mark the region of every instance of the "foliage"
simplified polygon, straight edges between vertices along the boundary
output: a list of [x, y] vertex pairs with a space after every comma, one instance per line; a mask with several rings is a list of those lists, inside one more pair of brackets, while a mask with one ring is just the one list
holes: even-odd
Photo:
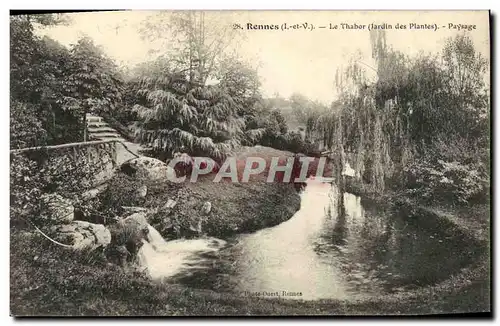
[[39, 213], [41, 208], [39, 200], [43, 192], [44, 185], [43, 178], [38, 172], [38, 167], [36, 162], [24, 156], [11, 156], [10, 179], [10, 203], [11, 215], [29, 216], [30, 213]]
[[233, 98], [238, 107], [238, 114], [241, 116], [245, 116], [254, 111], [253, 109], [261, 99], [261, 95], [259, 89], [261, 85], [257, 71], [248, 64], [239, 59], [233, 55], [226, 55], [221, 58], [220, 68], [216, 72], [215, 76], [219, 82], [219, 86], [225, 89], [229, 96]]
[[142, 35], [149, 40], [160, 44], [160, 54], [169, 57], [170, 67], [174, 70], [180, 72], [189, 80], [198, 85], [205, 85], [210, 80], [216, 77], [217, 71], [223, 67], [224, 57], [227, 48], [236, 41], [241, 32], [231, 27], [230, 22], [221, 19], [221, 15], [208, 12], [186, 11], [171, 12], [161, 11], [152, 15], [145, 22], [142, 29]]
[[[258, 91], [259, 83], [256, 72], [232, 55], [228, 55], [226, 49], [238, 33], [226, 25], [213, 21], [211, 14], [200, 12], [189, 12], [169, 13], [161, 12], [152, 16], [143, 28], [143, 35], [164, 45], [161, 55], [154, 61], [141, 65], [133, 71], [127, 89], [127, 101], [134, 104], [130, 117], [137, 116], [139, 121], [138, 135], [142, 142], [152, 149], [152, 154], [161, 159], [171, 158], [177, 151], [195, 156], [208, 156], [220, 161], [250, 135], [245, 133], [245, 122], [251, 114], [253, 105], [260, 97]], [[174, 36], [170, 40], [167, 35]]]
[[300, 133], [291, 131], [283, 134], [277, 134], [267, 131], [266, 132], [259, 143], [260, 145], [265, 146], [272, 147], [276, 149], [289, 151], [295, 153], [305, 153], [307, 154], [312, 152], [314, 148], [313, 144], [305, 141]]
[[304, 126], [305, 132], [305, 141], [315, 141], [315, 131], [317, 131], [317, 123], [323, 113], [325, 112], [326, 108], [323, 104], [309, 99], [303, 95], [299, 93], [295, 93], [290, 96], [290, 101], [293, 113], [297, 118], [300, 123]]
[[142, 197], [138, 195], [137, 189], [145, 182], [143, 181], [139, 181], [120, 172], [111, 179], [106, 190], [99, 195], [99, 200], [106, 205], [108, 209], [115, 209], [118, 214], [122, 206], [140, 206], [144, 201]]
[[[480, 194], [486, 196], [484, 182], [489, 172], [488, 129], [488, 101], [484, 75], [488, 63], [475, 50], [472, 41], [465, 34], [448, 39], [440, 56], [421, 54], [415, 57], [409, 57], [390, 48], [386, 43], [384, 32], [374, 31], [371, 35], [373, 58], [376, 63], [376, 76], [374, 81], [368, 81], [365, 67], [360, 65], [359, 59], [354, 59], [345, 71], [338, 71], [336, 78], [336, 84], [340, 95], [339, 100], [332, 105], [331, 111], [324, 113], [318, 120], [317, 128], [323, 132], [327, 143], [332, 141], [341, 145], [338, 150], [342, 153], [346, 151], [355, 153], [352, 166], [375, 191], [382, 192], [388, 186], [401, 187], [397, 180], [407, 180], [406, 186], [412, 187], [411, 192], [441, 200], [463, 203]], [[409, 182], [408, 178], [418, 180], [418, 185]], [[443, 197], [448, 192], [449, 198]]]
[[[55, 144], [67, 141], [75, 141], [79, 136], [82, 124], [70, 114], [64, 111], [61, 100], [66, 95], [61, 91], [65, 78], [65, 70], [71, 60], [69, 51], [65, 47], [46, 37], [40, 38], [34, 35], [33, 16], [13, 16], [11, 20], [11, 59], [10, 63], [11, 83], [11, 97], [16, 101], [27, 104], [33, 116], [41, 122], [42, 127], [46, 132], [45, 140], [49, 144]], [[28, 126], [24, 126], [25, 131], [18, 131], [27, 133]], [[45, 17], [44, 22], [53, 21]], [[13, 133], [14, 139], [19, 136]]]
[[133, 72], [133, 76], [127, 83], [127, 102], [134, 105], [129, 117], [137, 116], [139, 120], [139, 138], [152, 149], [153, 154], [162, 159], [173, 156], [175, 152], [185, 152], [191, 155], [207, 155], [219, 161], [241, 142], [254, 136], [250, 130], [245, 128], [245, 123], [255, 115], [254, 107], [260, 97], [258, 90], [259, 82], [256, 73], [242, 62], [229, 57], [223, 59], [229, 64], [224, 66], [212, 76], [219, 78], [219, 83], [215, 85], [206, 85], [177, 69], [174, 63], [163, 55], [154, 61], [138, 66]]
[[167, 77], [151, 81], [146, 79], [142, 83], [143, 88], [140, 92], [147, 100], [148, 106], [137, 105], [133, 108], [141, 119], [140, 139], [155, 150], [161, 153], [165, 153], [171, 157], [176, 152], [185, 152], [195, 156], [208, 156], [221, 161], [229, 151], [238, 145], [238, 136], [242, 131], [245, 122], [237, 115], [237, 107], [232, 98], [219, 87], [215, 86], [208, 86], [190, 87], [189, 82]]
[[[114, 109], [120, 101], [120, 84], [115, 65], [87, 38], [83, 38], [69, 50], [57, 42], [47, 37], [38, 37], [35, 32], [41, 26], [57, 24], [61, 23], [61, 18], [56, 15], [28, 15], [11, 17], [10, 31], [11, 35], [10, 46], [11, 52], [10, 70], [11, 78], [11, 96], [13, 100], [26, 104], [27, 109], [32, 111], [31, 115], [41, 122], [41, 127], [46, 133], [44, 139], [47, 144], [57, 144], [68, 142], [81, 141], [84, 125], [84, 111], [91, 110]], [[23, 126], [19, 124], [22, 129], [14, 130], [13, 139], [20, 138], [16, 133], [28, 133], [29, 125]]]
[[35, 114], [33, 109], [29, 108], [29, 104], [24, 104], [14, 100], [14, 102], [11, 97], [11, 103], [10, 110], [11, 108], [10, 123], [11, 148], [18, 148], [39, 146], [44, 144], [47, 136], [45, 131], [42, 126], [42, 123]]
[[242, 143], [248, 146], [252, 146], [257, 144], [277, 149], [290, 151], [296, 153], [308, 153], [312, 151], [314, 146], [312, 142], [304, 138], [300, 131], [288, 130], [288, 125], [287, 120], [279, 107], [274, 107], [274, 104], [281, 104], [276, 102], [275, 99], [263, 99], [258, 101], [251, 112], [247, 117], [246, 130], [246, 140]]
[[424, 200], [437, 202], [444, 201], [449, 203], [466, 204], [481, 197], [484, 198], [487, 191], [487, 181], [482, 176], [478, 168], [472, 164], [462, 164], [458, 162], [447, 162], [439, 159], [436, 164], [431, 164], [426, 161], [418, 161], [404, 168], [404, 171], [407, 179], [405, 184], [407, 195], [414, 196]]
[[68, 94], [67, 104], [71, 109], [76, 110], [80, 107], [86, 113], [112, 112], [121, 104], [122, 82], [116, 66], [113, 61], [106, 56], [100, 48], [95, 45], [91, 39], [87, 37], [83, 37], [71, 48], [72, 64], [69, 68], [67, 82], [63, 87]]
[[[22, 216], [27, 216], [39, 213], [42, 208], [40, 204], [40, 196], [44, 193], [58, 193], [69, 199], [76, 200], [77, 194], [91, 187], [95, 181], [95, 175], [107, 168], [110, 163], [110, 155], [109, 151], [90, 148], [80, 151], [76, 151], [72, 148], [61, 149], [53, 151], [49, 151], [43, 147], [39, 150], [22, 153], [11, 153], [10, 162], [10, 179], [11, 211]], [[88, 161], [88, 156], [96, 158], [93, 162]]]

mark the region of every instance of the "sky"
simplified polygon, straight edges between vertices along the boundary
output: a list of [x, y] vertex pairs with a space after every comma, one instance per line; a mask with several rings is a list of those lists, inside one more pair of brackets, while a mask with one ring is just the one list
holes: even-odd
[[[475, 29], [467, 32], [474, 42], [476, 47], [485, 57], [489, 59], [489, 17], [487, 11], [456, 11], [452, 12], [434, 11], [381, 11], [377, 12], [345, 11], [214, 11], [205, 13], [208, 18], [214, 20], [219, 25], [227, 24], [230, 28], [234, 23], [246, 27], [247, 23], [277, 25], [285, 23], [289, 25], [306, 23], [315, 26], [315, 30], [241, 30], [244, 38], [239, 44], [227, 49], [237, 51], [242, 58], [254, 66], [259, 66], [263, 95], [270, 96], [277, 94], [288, 98], [293, 92], [298, 92], [310, 98], [327, 104], [335, 99], [336, 93], [334, 84], [336, 71], [345, 67], [352, 56], [357, 53], [364, 67], [376, 65], [371, 57], [371, 49], [368, 24], [391, 24], [393, 29], [387, 29], [387, 43], [395, 49], [410, 55], [415, 55], [422, 51], [426, 53], [437, 53], [441, 51], [446, 38], [462, 32], [455, 28], [449, 28], [449, 24], [476, 25]], [[71, 24], [67, 26], [58, 26], [45, 29], [39, 32], [51, 37], [68, 46], [84, 35], [91, 37], [98, 44], [102, 46], [105, 52], [119, 64], [130, 67], [148, 59], [148, 53], [159, 45], [142, 38], [139, 29], [145, 21], [154, 22], [156, 12], [146, 11], [122, 11], [118, 12], [98, 12], [70, 14]], [[437, 24], [439, 30], [408, 29], [410, 23], [423, 24]], [[364, 29], [343, 29], [341, 24], [358, 25], [365, 25]], [[398, 23], [408, 26], [406, 30], [395, 28]], [[330, 24], [337, 25], [339, 29], [330, 29]], [[373, 74], [370, 68], [366, 68], [368, 75]], [[328, 28], [319, 29], [320, 25]]]

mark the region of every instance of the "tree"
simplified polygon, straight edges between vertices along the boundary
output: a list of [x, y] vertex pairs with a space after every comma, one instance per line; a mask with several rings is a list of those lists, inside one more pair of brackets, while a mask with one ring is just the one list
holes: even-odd
[[325, 131], [333, 130], [335, 144], [339, 153], [346, 149], [356, 152], [353, 157], [355, 170], [377, 191], [384, 191], [387, 185], [410, 187], [409, 176], [424, 180], [418, 187], [416, 194], [426, 194], [432, 197], [444, 189], [442, 184], [447, 180], [435, 176], [455, 174], [449, 168], [457, 169], [453, 184], [458, 185], [456, 197], [462, 201], [471, 194], [477, 194], [486, 188], [481, 185], [487, 166], [487, 146], [488, 104], [484, 81], [486, 62], [475, 50], [472, 42], [468, 37], [460, 35], [448, 40], [441, 54], [420, 54], [414, 57], [409, 57], [393, 49], [386, 43], [384, 31], [372, 31], [371, 35], [372, 53], [377, 66], [369, 68], [376, 72], [376, 80], [370, 83], [366, 77], [366, 66], [360, 66], [358, 60], [352, 60], [347, 69], [338, 72], [336, 78], [339, 98], [332, 110], [319, 119], [319, 128]]
[[[69, 50], [59, 43], [47, 37], [40, 38], [35, 34], [35, 29], [68, 22], [64, 15], [43, 14], [45, 15], [24, 15], [11, 17], [11, 60], [10, 64], [11, 78], [11, 96], [14, 101], [26, 104], [17, 107], [23, 107], [24, 114], [12, 116], [13, 122], [21, 128], [23, 124], [14, 120], [27, 114], [27, 110], [33, 111], [30, 115], [31, 119], [39, 121], [45, 136], [41, 139], [47, 144], [56, 144], [83, 140], [82, 133], [85, 128], [85, 112], [89, 111], [112, 110], [120, 104], [120, 87], [121, 81], [113, 62], [104, 55], [100, 49], [96, 47], [90, 39], [83, 38]], [[27, 133], [21, 131], [16, 127], [16, 132]]]
[[[65, 96], [62, 86], [67, 75], [67, 68], [70, 64], [71, 58], [69, 51], [63, 46], [50, 38], [45, 37], [41, 39], [34, 34], [35, 27], [40, 28], [49, 25], [58, 24], [63, 21], [60, 15], [24, 15], [11, 17], [11, 43], [10, 52], [11, 96], [13, 103], [19, 103], [12, 106], [11, 115], [11, 123], [19, 125], [13, 131], [13, 140], [17, 137], [16, 133], [23, 134], [31, 133], [29, 130], [21, 130], [29, 126], [16, 119], [29, 115], [31, 120], [41, 127], [44, 136], [37, 139], [37, 144], [55, 144], [67, 141], [75, 141], [74, 134], [80, 128], [71, 123], [73, 117], [64, 110], [61, 100]], [[23, 108], [20, 112], [18, 108]]]
[[[72, 46], [70, 51], [72, 60], [71, 65], [68, 67], [69, 73], [63, 88], [69, 94], [65, 98], [65, 105], [76, 114], [81, 116], [84, 122], [87, 113], [94, 113], [111, 112], [115, 110], [120, 106], [123, 82], [116, 66], [113, 61], [106, 56], [100, 48], [95, 45], [91, 39], [87, 37], [82, 37], [77, 43]], [[86, 133], [82, 139], [86, 140]]]
[[[221, 160], [245, 137], [244, 132], [245, 121], [242, 113], [244, 106], [252, 101], [252, 90], [246, 87], [254, 87], [253, 94], [255, 95], [256, 80], [244, 66], [233, 63], [235, 69], [227, 69], [219, 64], [224, 61], [223, 53], [235, 33], [226, 26], [218, 30], [218, 24], [205, 21], [205, 13], [190, 12], [166, 13], [155, 15], [156, 20], [147, 21], [143, 34], [154, 40], [164, 40], [164, 35], [174, 36], [174, 41], [163, 43], [170, 45], [158, 59], [141, 67], [138, 72], [140, 77], [135, 81], [139, 96], [133, 109], [141, 119], [139, 133], [140, 139], [152, 148], [154, 154], [163, 159], [173, 156], [175, 152], [185, 152], [192, 155], [204, 155]], [[220, 77], [219, 83], [215, 85], [207, 85], [207, 80], [215, 80]]]
[[176, 12], [158, 12], [145, 21], [142, 32], [145, 37], [160, 44], [160, 53], [169, 57], [175, 71], [185, 73], [188, 81], [193, 85], [204, 85], [217, 72], [220, 65], [222, 56], [226, 50], [236, 39], [240, 32], [231, 28], [229, 24], [222, 21], [220, 15], [214, 15], [210, 13], [191, 11], [180, 11]]
[[219, 86], [225, 89], [225, 90], [235, 101], [240, 106], [239, 111], [241, 115], [245, 115], [248, 111], [252, 111], [257, 102], [262, 98], [260, 91], [261, 84], [259, 78], [257, 70], [251, 67], [246, 63], [242, 61], [235, 55], [223, 55], [220, 60], [220, 65], [214, 75], [214, 76], [219, 82]]
[[[237, 138], [241, 135], [244, 124], [244, 120], [236, 114], [238, 107], [230, 95], [222, 88], [217, 85], [205, 86], [193, 86], [183, 73], [163, 71], [158, 71], [149, 77], [141, 78], [138, 103], [143, 101], [144, 105], [136, 104], [133, 109], [141, 119], [139, 135], [141, 140], [152, 148], [155, 153], [162, 158], [170, 157], [176, 152], [184, 152], [194, 155], [206, 155], [220, 160], [234, 147], [238, 145]], [[165, 65], [156, 65], [160, 68]]]
[[448, 38], [442, 53], [444, 68], [445, 81], [444, 82], [450, 107], [455, 107], [459, 114], [457, 123], [460, 127], [461, 136], [465, 138], [481, 138], [482, 141], [489, 141], [487, 136], [489, 112], [488, 94], [485, 83], [485, 75], [487, 72], [488, 63], [479, 52], [477, 52], [471, 39], [465, 34], [461, 34], [453, 38]]
[[306, 141], [314, 141], [313, 136], [316, 131], [317, 122], [320, 117], [322, 112], [327, 109], [322, 104], [318, 102], [312, 101], [303, 95], [298, 93], [295, 93], [290, 96], [290, 100], [293, 111], [298, 118], [300, 122], [305, 125], [305, 137]]

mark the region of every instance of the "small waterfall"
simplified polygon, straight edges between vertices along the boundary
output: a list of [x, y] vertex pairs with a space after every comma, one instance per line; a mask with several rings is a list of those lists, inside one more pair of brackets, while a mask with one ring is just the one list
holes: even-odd
[[222, 240], [214, 238], [205, 238], [189, 240], [181, 239], [170, 241], [165, 241], [159, 232], [149, 224], [148, 226], [148, 236], [138, 254], [139, 262], [140, 266], [145, 267], [150, 277], [156, 280], [170, 277], [189, 269], [203, 268], [204, 259], [199, 255], [203, 253], [219, 251], [227, 243]]
[[154, 248], [160, 247], [166, 244], [166, 242], [161, 235], [155, 228], [148, 224], [148, 233], [147, 240]]

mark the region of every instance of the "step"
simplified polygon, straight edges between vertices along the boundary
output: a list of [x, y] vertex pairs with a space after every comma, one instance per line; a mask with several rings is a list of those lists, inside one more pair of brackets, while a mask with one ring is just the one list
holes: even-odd
[[88, 129], [87, 129], [89, 133], [96, 133], [107, 132], [116, 133], [118, 132], [114, 129], [110, 127], [106, 126], [101, 126], [97, 127], [88, 127]]
[[105, 122], [102, 121], [98, 122], [96, 121], [92, 122], [88, 122], [87, 120], [87, 127], [108, 127], [109, 125]]
[[120, 142], [124, 142], [127, 141], [120, 137], [104, 137], [94, 136], [90, 136], [89, 139], [93, 141], [106, 141], [115, 140]]
[[99, 137], [109, 137], [122, 138], [122, 137], [119, 133], [115, 132], [99, 132], [97, 133], [91, 133], [92, 136]]
[[92, 136], [103, 139], [111, 139], [109, 138], [116, 139], [121, 139], [119, 140], [125, 139], [122, 136], [116, 133], [105, 133], [107, 134], [102, 133], [100, 134], [92, 134]]
[[87, 122], [101, 122], [102, 120], [102, 118], [100, 117], [91, 116], [87, 116], [86, 119]]

